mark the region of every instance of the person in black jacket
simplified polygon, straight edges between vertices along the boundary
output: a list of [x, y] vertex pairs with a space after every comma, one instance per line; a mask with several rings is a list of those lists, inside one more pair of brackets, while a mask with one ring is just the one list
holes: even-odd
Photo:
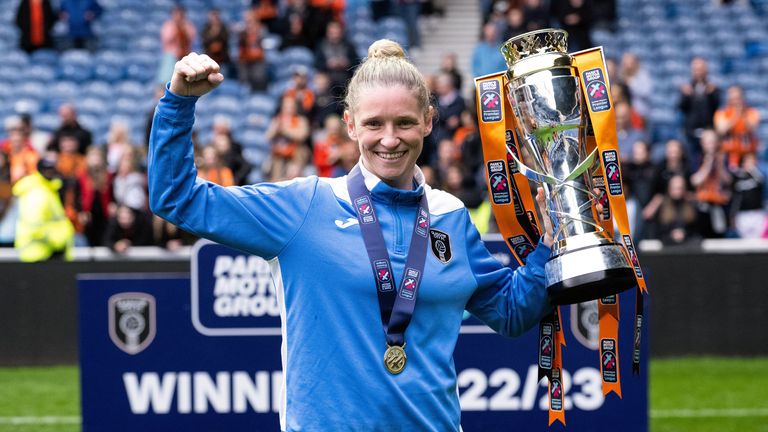
[[29, 53], [42, 48], [51, 48], [54, 46], [51, 31], [57, 19], [57, 15], [52, 6], [50, 0], [21, 0], [17, 9], [16, 24], [20, 31], [20, 39], [19, 44], [21, 49]]
[[681, 85], [679, 108], [684, 117], [684, 127], [687, 143], [689, 160], [698, 160], [701, 154], [700, 137], [703, 130], [714, 128], [713, 121], [714, 115], [720, 104], [720, 93], [718, 87], [708, 79], [708, 66], [706, 60], [696, 56], [691, 62], [691, 82]]

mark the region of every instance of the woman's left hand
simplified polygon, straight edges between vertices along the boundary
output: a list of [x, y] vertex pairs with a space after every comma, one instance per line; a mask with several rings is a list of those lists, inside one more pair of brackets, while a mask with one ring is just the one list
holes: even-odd
[[553, 226], [550, 218], [546, 208], [544, 192], [542, 187], [538, 187], [537, 190], [536, 201], [539, 208], [544, 229], [544, 235], [542, 241], [547, 247], [552, 247], [554, 241], [553, 232]]

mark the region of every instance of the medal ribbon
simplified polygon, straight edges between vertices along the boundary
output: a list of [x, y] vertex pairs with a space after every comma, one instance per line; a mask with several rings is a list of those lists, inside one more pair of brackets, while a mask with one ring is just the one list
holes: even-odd
[[[600, 154], [600, 163], [612, 215], [616, 222], [625, 252], [630, 262], [634, 267], [637, 284], [633, 358], [633, 373], [639, 373], [640, 345], [643, 317], [643, 295], [648, 292], [647, 287], [630, 233], [623, 186], [621, 180], [621, 171], [614, 111], [609, 89], [609, 82], [601, 47], [581, 51], [573, 55], [575, 65], [579, 71], [581, 85], [592, 124], [597, 147]], [[601, 340], [600, 351], [604, 348]], [[605, 374], [603, 384], [606, 385]]]
[[396, 289], [391, 263], [377, 215], [374, 210], [372, 197], [366, 186], [359, 164], [353, 168], [347, 178], [347, 184], [352, 204], [358, 217], [359, 224], [376, 283], [382, 323], [388, 346], [404, 346], [404, 334], [412, 317], [421, 280], [423, 276], [427, 247], [427, 240], [430, 224], [429, 210], [425, 192], [421, 197], [416, 215], [416, 219], [400, 286]]
[[[522, 159], [520, 146], [516, 132], [516, 120], [506, 94], [506, 80], [504, 71], [476, 78], [476, 89], [479, 131], [482, 143], [484, 160], [488, 178], [488, 190], [492, 208], [498, 227], [513, 255], [520, 265], [524, 265], [528, 254], [533, 250], [540, 238], [539, 223], [528, 178], [522, 174], [512, 156]], [[539, 379], [546, 376], [550, 382], [550, 420], [558, 419], [565, 425], [564, 413], [562, 405], [562, 381], [560, 377], [562, 365], [561, 347], [565, 345], [565, 339], [560, 320], [559, 307], [541, 321], [539, 325], [539, 352], [538, 363]], [[558, 369], [555, 388], [551, 389], [554, 369]], [[553, 394], [556, 400], [552, 401]]]

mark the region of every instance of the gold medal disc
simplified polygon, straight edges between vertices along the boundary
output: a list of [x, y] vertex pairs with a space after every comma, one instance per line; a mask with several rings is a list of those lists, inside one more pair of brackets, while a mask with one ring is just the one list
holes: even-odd
[[384, 356], [384, 364], [387, 370], [391, 373], [396, 375], [400, 373], [404, 370], [406, 363], [407, 358], [405, 353], [404, 346], [402, 347], [394, 345], [395, 346], [388, 346]]

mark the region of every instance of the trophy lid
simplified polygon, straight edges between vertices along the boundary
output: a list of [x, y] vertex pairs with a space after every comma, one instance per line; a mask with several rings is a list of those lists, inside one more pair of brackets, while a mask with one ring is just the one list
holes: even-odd
[[513, 69], [514, 65], [520, 61], [530, 57], [542, 54], [553, 54], [568, 55], [567, 50], [567, 41], [568, 33], [564, 30], [551, 28], [528, 32], [511, 38], [504, 43], [501, 50], [509, 69]]

